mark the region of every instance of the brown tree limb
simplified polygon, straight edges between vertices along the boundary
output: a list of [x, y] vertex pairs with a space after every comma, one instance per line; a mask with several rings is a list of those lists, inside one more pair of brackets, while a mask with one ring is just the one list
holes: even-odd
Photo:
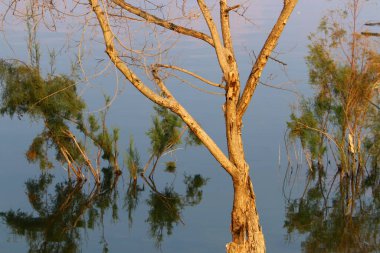
[[363, 25], [368, 26], [380, 26], [380, 22], [367, 22]]
[[79, 169], [77, 170], [72, 163], [72, 161], [69, 157], [69, 154], [67, 150], [61, 146], [60, 147], [60, 151], [61, 153], [64, 157], [68, 165], [68, 170], [72, 170], [76, 176], [77, 180], [83, 180], [85, 178], [83, 174]]
[[170, 91], [168, 90], [166, 86], [162, 80], [159, 76], [158, 74], [158, 70], [156, 66], [153, 66], [151, 71], [155, 82], [157, 85], [168, 99], [172, 99], [174, 98]]
[[238, 118], [241, 119], [246, 111], [257, 86], [262, 73], [271, 53], [276, 46], [282, 32], [298, 0], [284, 0], [284, 5], [280, 15], [277, 20], [268, 37], [252, 69], [240, 100], [238, 104]]
[[[230, 50], [231, 54], [235, 54], [233, 52], [233, 46], [232, 41], [230, 28], [229, 13], [232, 9], [230, 9], [227, 5], [227, 0], [221, 0], [220, 3], [220, 16], [221, 28], [224, 46], [229, 50]], [[234, 6], [237, 8], [240, 6]]]
[[204, 1], [205, 0], [197, 0], [200, 9], [211, 34], [212, 39], [214, 43], [214, 46], [218, 61], [223, 73], [226, 80], [227, 80], [228, 76], [229, 71], [230, 73], [230, 68], [227, 62], [226, 56], [227, 58], [227, 56], [225, 48], [222, 43], [219, 35], [217, 27], [207, 6]]
[[106, 17], [106, 14], [99, 5], [98, 0], [89, 0], [89, 3], [93, 11], [96, 16], [102, 31], [106, 48], [106, 52], [111, 60], [118, 69], [137, 90], [153, 102], [164, 107], [169, 109], [180, 117], [188, 126], [192, 131], [202, 142], [214, 157], [230, 175], [234, 175], [236, 172], [236, 168], [225, 155], [221, 149], [217, 145], [193, 117], [176, 101], [174, 97], [170, 99], [161, 96], [157, 94], [144, 84], [132, 70], [119, 58], [118, 53], [114, 46], [114, 36], [112, 32], [108, 21]]
[[208, 89], [201, 88], [195, 85], [189, 81], [171, 72], [164, 71], [166, 74], [177, 79], [182, 83], [187, 85], [199, 91], [207, 94], [221, 96], [225, 96], [225, 91], [221, 92], [217, 92], [206, 90]]
[[67, 135], [68, 137], [72, 139], [77, 148], [81, 154], [83, 158], [88, 166], [97, 184], [100, 184], [100, 175], [96, 172], [98, 171], [94, 169], [90, 160], [87, 155], [82, 149], [77, 141], [75, 136], [68, 130], [64, 130], [63, 133]]
[[241, 7], [241, 5], [239, 4], [237, 5], [235, 5], [227, 8], [226, 11], [228, 12], [232, 11]]
[[374, 32], [361, 32], [362, 35], [372, 37], [380, 37], [380, 33]]
[[214, 46], [214, 42], [211, 37], [206, 34], [203, 33], [195, 30], [180, 26], [162, 19], [146, 12], [141, 9], [130, 4], [122, 0], [112, 0], [112, 3], [113, 2], [123, 9], [133, 14], [142, 18], [147, 22], [152, 23], [181, 34], [192, 37], [202, 40], [206, 42], [212, 46]]

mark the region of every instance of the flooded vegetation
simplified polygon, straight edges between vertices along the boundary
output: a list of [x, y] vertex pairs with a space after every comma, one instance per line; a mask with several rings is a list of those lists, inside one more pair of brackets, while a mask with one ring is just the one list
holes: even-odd
[[0, 217], [13, 234], [25, 239], [28, 243], [30, 252], [80, 252], [82, 247], [86, 240], [86, 235], [90, 229], [102, 231], [99, 240], [102, 246], [103, 252], [108, 252], [107, 235], [104, 222], [105, 217], [112, 217], [113, 222], [118, 222], [120, 216], [128, 215], [129, 225], [133, 226], [134, 211], [141, 202], [146, 204], [148, 211], [146, 221], [149, 225], [149, 234], [158, 249], [166, 236], [170, 236], [178, 225], [184, 223], [180, 215], [185, 208], [199, 204], [202, 199], [202, 189], [208, 181], [199, 174], [191, 176], [186, 175], [181, 179], [186, 190], [182, 193], [175, 192], [174, 181], [169, 183], [162, 189], [158, 189], [153, 181], [145, 178], [138, 184], [128, 184], [126, 192], [121, 185], [119, 175], [115, 174], [114, 168], [102, 168], [102, 180], [100, 185], [96, 184], [91, 187], [85, 183], [77, 181], [56, 182], [53, 175], [46, 173], [41, 174], [38, 178], [28, 180], [25, 184], [27, 200], [32, 208], [32, 212], [25, 212], [19, 209], [0, 212]]
[[[363, 31], [363, 23], [374, 29], [379, 23], [361, 19], [363, 0], [348, 0], [346, 6], [330, 11], [322, 18], [316, 31], [308, 36], [308, 49], [305, 58], [307, 70], [297, 65], [297, 72], [307, 72], [309, 83], [305, 96], [299, 95], [282, 120], [275, 111], [295, 100], [289, 94], [286, 101], [279, 102], [260, 87], [258, 91], [270, 105], [258, 100], [263, 107], [254, 107], [254, 118], [247, 114], [247, 130], [254, 129], [256, 136], [243, 131], [243, 118], [266, 63], [291, 69], [292, 65], [281, 59], [283, 53], [273, 51], [284, 25], [297, 2], [284, 0], [282, 11], [259, 56], [246, 49], [235, 53], [226, 28], [222, 29], [223, 42], [219, 48], [214, 36], [201, 33], [193, 35], [216, 50], [218, 72], [210, 77], [222, 80], [216, 83], [178, 66], [164, 64], [166, 54], [176, 46], [151, 40], [152, 34], [159, 37], [171, 30], [188, 35], [194, 32], [175, 25], [171, 19], [157, 19], [167, 8], [144, 0], [146, 7], [134, 7], [124, 1], [96, 5], [97, 0], [85, 5], [92, 17], [85, 26], [101, 27], [105, 40], [100, 51], [106, 50], [107, 64], [115, 68], [117, 83], [120, 73], [144, 95], [156, 104], [125, 106], [130, 101], [116, 101], [122, 90], [118, 85], [113, 98], [102, 89], [101, 108], [94, 111], [89, 110], [93, 98], [84, 96], [79, 88], [84, 73], [83, 56], [76, 58], [68, 74], [59, 74], [55, 51], [48, 49], [49, 59], [44, 59], [44, 52], [37, 37], [44, 10], [56, 10], [54, 4], [40, 6], [32, 1], [27, 5], [22, 22], [26, 24], [28, 62], [5, 58], [0, 60], [0, 115], [16, 125], [20, 122], [36, 125], [29, 146], [25, 146], [25, 160], [39, 169], [32, 177], [21, 175], [12, 157], [4, 166], [9, 166], [17, 179], [25, 178], [22, 199], [14, 200], [11, 192], [0, 210], [0, 224], [6, 239], [6, 250], [18, 246], [25, 252], [185, 252], [224, 252], [233, 253], [282, 252], [335, 253], [380, 252], [380, 63], [379, 44], [374, 32]], [[131, 33], [120, 25], [124, 19], [129, 20], [132, 14], [140, 17], [127, 22], [143, 22], [149, 29], [141, 50], [121, 43], [122, 36]], [[208, 90], [195, 86], [197, 92], [221, 96], [209, 97], [185, 91], [170, 93], [171, 86], [186, 83], [193, 87], [194, 79], [212, 87]], [[185, 57], [202, 75], [212, 70], [208, 54]], [[245, 84], [241, 83], [237, 60], [241, 54], [248, 56], [252, 69]], [[220, 0], [221, 13], [238, 14], [246, 23], [244, 6], [229, 6]], [[181, 11], [187, 23], [207, 14], [202, 4], [199, 16], [186, 11], [189, 6], [183, 1]], [[133, 117], [125, 117], [121, 126], [113, 123], [122, 121], [114, 113], [118, 110], [134, 112]], [[281, 138], [273, 138], [272, 125], [282, 134], [286, 131], [285, 144]], [[223, 232], [215, 224], [230, 219], [230, 228]], [[262, 118], [274, 116], [273, 123], [259, 124]], [[252, 182], [265, 190], [256, 196]], [[105, 70], [98, 75], [107, 80], [110, 70]], [[190, 112], [198, 112], [201, 123], [191, 116]], [[206, 167], [223, 167], [221, 171], [209, 171]], [[119, 30], [108, 40], [108, 30]], [[243, 151], [252, 145], [256, 145], [253, 153]], [[98, 67], [106, 60], [95, 56]], [[255, 173], [251, 173], [248, 164], [255, 164]], [[282, 91], [290, 89], [264, 84]], [[49, 68], [44, 70], [42, 62], [49, 62]], [[189, 112], [182, 107], [182, 101], [189, 106]], [[147, 80], [137, 78], [143, 71]], [[199, 101], [208, 101], [207, 106], [198, 105]], [[221, 14], [221, 24], [229, 24]], [[218, 114], [208, 108], [218, 107]], [[134, 101], [135, 92], [127, 98]], [[134, 10], [127, 15], [122, 10]], [[182, 235], [180, 229], [189, 227]], [[279, 196], [275, 204], [272, 196]], [[152, 28], [145, 24], [150, 19]], [[286, 150], [288, 160], [282, 157]], [[61, 15], [54, 12], [53, 19]], [[269, 82], [276, 73], [268, 76]], [[291, 90], [293, 95], [300, 92]]]
[[[380, 212], [379, 205], [380, 175], [378, 142], [380, 113], [378, 105], [379, 99], [380, 55], [369, 37], [357, 34], [359, 8], [356, 0], [354, 5], [349, 5], [345, 9], [333, 12], [322, 20], [317, 33], [310, 36], [309, 55], [306, 57], [309, 69], [310, 82], [314, 91], [314, 97], [302, 99], [297, 111], [293, 113], [288, 124], [290, 140], [300, 143], [308, 166], [305, 187], [300, 197], [289, 196], [286, 209], [285, 225], [290, 239], [295, 232], [305, 235], [305, 240], [301, 243], [303, 252], [378, 252], [380, 248], [379, 224]], [[287, 182], [292, 182], [298, 169], [294, 167], [289, 170]]]

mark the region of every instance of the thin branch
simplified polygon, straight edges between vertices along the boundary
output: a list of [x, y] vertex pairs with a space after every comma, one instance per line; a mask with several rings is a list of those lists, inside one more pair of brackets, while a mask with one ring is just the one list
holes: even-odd
[[100, 184], [100, 175], [96, 172], [98, 171], [94, 169], [91, 162], [88, 157], [87, 154], [83, 151], [81, 147], [77, 141], [75, 136], [68, 130], [62, 132], [68, 136], [68, 137], [72, 139], [77, 148], [90, 169], [91, 173], [92, 173], [95, 180], [97, 184]]
[[372, 32], [361, 32], [362, 35], [370, 37], [380, 37], [380, 33]]
[[180, 77], [179, 76], [172, 73], [167, 72], [167, 74], [177, 79], [183, 83], [186, 84], [191, 87], [202, 92], [212, 95], [225, 96], [225, 93], [219, 92], [208, 91], [208, 90], [198, 87], [187, 80]]
[[342, 146], [338, 144], [338, 141], [332, 136], [326, 132], [320, 129], [312, 127], [309, 126], [300, 122], [297, 122], [297, 124], [302, 125], [300, 126], [307, 128], [305, 129], [309, 129], [322, 134], [328, 139], [333, 142], [338, 149], [343, 153], [344, 151]]
[[380, 107], [369, 99], [367, 97], [366, 99], [367, 101], [378, 110], [380, 110]]
[[228, 12], [232, 11], [241, 7], [241, 5], [237, 4], [239, 5], [231, 6], [233, 7], [229, 7], [225, 10]]
[[258, 82], [262, 85], [263, 85], [270, 88], [281, 90], [293, 93], [294, 94], [298, 97], [302, 97], [301, 96], [297, 91], [285, 88], [279, 86], [271, 85], [267, 83], [261, 82], [262, 81]]
[[287, 63], [283, 62], [284, 61], [278, 60], [278, 59], [271, 56], [269, 56], [269, 60], [270, 59], [284, 66], [287, 66]]
[[123, 9], [146, 20], [147, 22], [152, 23], [173, 31], [184, 35], [196, 38], [202, 40], [206, 42], [212, 46], [214, 46], [214, 42], [211, 37], [201, 32], [191, 29], [183, 27], [167, 21], [148, 13], [137, 7], [131, 5], [122, 0], [112, 0], [112, 2], [113, 2]]
[[204, 78], [186, 69], [177, 66], [171, 65], [161, 64], [157, 64], [154, 66], [164, 68], [168, 68], [172, 69], [177, 70], [184, 73], [192, 76], [202, 81], [203, 82], [212, 86], [221, 88], [225, 89], [225, 86], [221, 84], [215, 83]]
[[363, 25], [368, 26], [380, 26], [380, 22], [367, 22]]

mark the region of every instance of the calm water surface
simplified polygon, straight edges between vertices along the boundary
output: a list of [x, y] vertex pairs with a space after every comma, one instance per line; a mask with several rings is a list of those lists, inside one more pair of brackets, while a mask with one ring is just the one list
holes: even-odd
[[[15, 223], [12, 230], [4, 222], [0, 223], [0, 252], [26, 252], [30, 249], [48, 247], [54, 252], [55, 247], [67, 246], [67, 252], [205, 252], [209, 253], [224, 252], [225, 244], [230, 241], [229, 220], [232, 201], [232, 189], [230, 179], [203, 147], [184, 147], [162, 161], [155, 176], [155, 188], [151, 188], [139, 177], [137, 189], [129, 188], [129, 178], [125, 167], [115, 187], [110, 189], [115, 177], [104, 183], [98, 193], [93, 191], [93, 185], [85, 183], [80, 191], [75, 184], [64, 184], [67, 175], [59, 166], [51, 171], [52, 178], [40, 178], [40, 169], [27, 163], [24, 153], [34, 137], [41, 129], [41, 125], [25, 118], [21, 120], [4, 117], [0, 119], [0, 162], [0, 212], [11, 210], [24, 212], [32, 216], [28, 221], [32, 224], [29, 230]], [[297, 100], [292, 93], [259, 86], [245, 120], [245, 130], [244, 135], [247, 159], [252, 169], [252, 177], [257, 197], [257, 203], [267, 245], [268, 252], [301, 252], [300, 245], [303, 237], [294, 234], [290, 240], [286, 240], [285, 217], [285, 201], [282, 190], [284, 176], [287, 166], [283, 138], [291, 104]], [[286, 86], [308, 94], [307, 71], [303, 60], [307, 50], [307, 35], [314, 30], [325, 10], [335, 4], [330, 1], [320, 1], [304, 0], [299, 3], [287, 27], [276, 51], [280, 53], [279, 58], [288, 64], [286, 69], [272, 62], [265, 71], [264, 79], [275, 76], [274, 85], [293, 81]], [[133, 135], [143, 163], [148, 159], [149, 140], [145, 134], [151, 123], [152, 105], [128, 85], [114, 102], [108, 116], [108, 123], [121, 129], [120, 150], [125, 151], [129, 141], [129, 136]], [[222, 99], [195, 92], [191, 88], [181, 87], [176, 95], [186, 105], [191, 105], [190, 110], [216, 141], [223, 146], [224, 134], [220, 106]], [[241, 24], [236, 31], [237, 53], [242, 57], [248, 53], [242, 47], [253, 47], [257, 53], [262, 41], [273, 21], [269, 17], [275, 16], [274, 12], [282, 2], [272, 0], [253, 8], [256, 16], [254, 27]], [[26, 58], [24, 38], [21, 28], [14, 27], [14, 34], [8, 32], [6, 38], [0, 38], [1, 58]], [[83, 95], [91, 111], [100, 107], [103, 91], [112, 95], [113, 88], [104, 84], [114, 84], [113, 76], [98, 78], [93, 88], [86, 88]], [[208, 67], [207, 51], [192, 55], [188, 60], [193, 70], [202, 72], [218, 81], [217, 71]], [[166, 204], [160, 200], [160, 194], [170, 194], [170, 200], [177, 200], [176, 209], [161, 223], [154, 219], [154, 214], [163, 217], [154, 207]], [[185, 175], [189, 177], [199, 175], [209, 180], [201, 187], [197, 188], [198, 200], [191, 202], [187, 193], [190, 182], [184, 183]], [[165, 173], [163, 167], [166, 160], [176, 160], [178, 169], [175, 174]], [[53, 47], [52, 42], [57, 39], [42, 34], [40, 43]], [[246, 58], [240, 64], [244, 80], [247, 74], [250, 60]], [[63, 204], [62, 196], [73, 196], [70, 203]], [[65, 63], [59, 63], [58, 68], [63, 71], [69, 69]], [[137, 197], [130, 200], [127, 193], [134, 190]], [[302, 176], [299, 185], [295, 187], [295, 191], [303, 189]], [[206, 101], [211, 104], [206, 107], [200, 105]], [[137, 201], [135, 208], [131, 209], [132, 201]], [[11, 44], [15, 51], [10, 50], [6, 43]], [[61, 228], [65, 231], [63, 235], [58, 232]], [[64, 38], [62, 34], [55, 34], [59, 38]], [[38, 224], [49, 224], [38, 228]], [[51, 242], [44, 244], [45, 239]], [[17, 235], [16, 231], [24, 236]]]

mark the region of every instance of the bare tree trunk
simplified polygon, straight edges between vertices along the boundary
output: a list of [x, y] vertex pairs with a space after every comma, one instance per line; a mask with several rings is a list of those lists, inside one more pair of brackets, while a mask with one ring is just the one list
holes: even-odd
[[248, 168], [245, 174], [233, 180], [234, 194], [233, 209], [231, 215], [231, 227], [232, 241], [226, 245], [227, 253], [265, 253], [266, 250], [264, 236], [259, 221], [259, 216], [256, 207], [256, 198], [253, 189], [252, 183], [248, 174]]

